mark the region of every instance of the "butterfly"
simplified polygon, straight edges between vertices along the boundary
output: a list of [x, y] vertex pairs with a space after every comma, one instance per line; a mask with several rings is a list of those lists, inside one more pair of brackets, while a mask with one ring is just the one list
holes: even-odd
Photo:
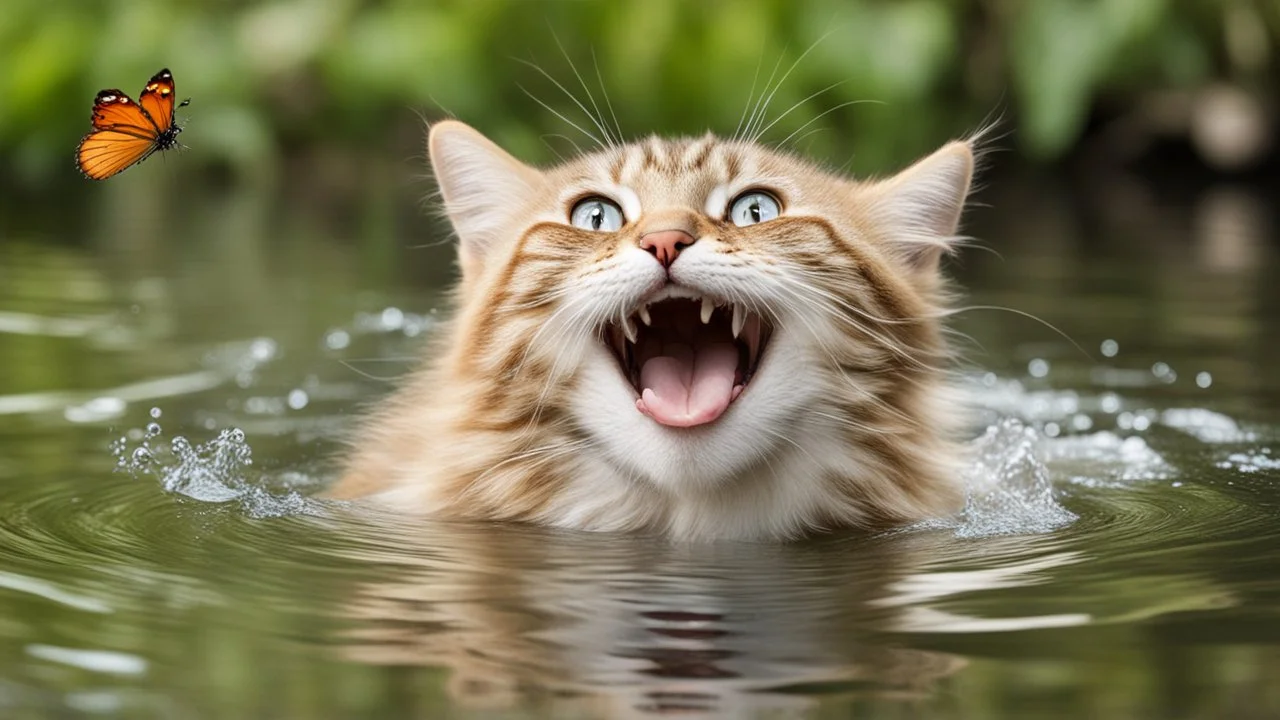
[[188, 99], [175, 106], [175, 85], [171, 72], [166, 68], [156, 73], [147, 83], [136, 102], [119, 89], [102, 89], [95, 98], [91, 119], [94, 130], [83, 137], [76, 150], [76, 166], [89, 179], [104, 180], [145, 159], [155, 152], [172, 149], [178, 145], [177, 136], [182, 129], [175, 121], [175, 109], [190, 104]]

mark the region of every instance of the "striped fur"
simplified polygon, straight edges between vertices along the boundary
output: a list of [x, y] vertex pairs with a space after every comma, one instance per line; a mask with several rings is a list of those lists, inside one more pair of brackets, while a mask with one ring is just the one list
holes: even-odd
[[[340, 498], [370, 497], [404, 511], [446, 518], [525, 521], [586, 530], [657, 532], [676, 539], [785, 539], [842, 527], [881, 528], [958, 510], [961, 408], [947, 384], [948, 353], [940, 325], [947, 297], [937, 260], [951, 248], [973, 171], [973, 149], [965, 142], [952, 143], [892, 178], [872, 182], [840, 178], [799, 159], [752, 143], [713, 137], [669, 140], [655, 137], [602, 149], [543, 171], [521, 164], [461, 122], [434, 125], [428, 142], [447, 211], [458, 235], [461, 270], [454, 315], [429, 363], [368, 419], [352, 450], [346, 475], [331, 493]], [[709, 425], [683, 429], [661, 426], [635, 409], [636, 394], [599, 334], [667, 277], [659, 264], [637, 245], [642, 232], [684, 226], [698, 239], [672, 264], [671, 279], [697, 291], [746, 303], [774, 328], [757, 375], [724, 415]], [[589, 233], [566, 223], [573, 202], [589, 195], [609, 196], [623, 209], [628, 222], [616, 233]], [[748, 188], [767, 188], [784, 202], [779, 219], [739, 228], [724, 220], [727, 202]]]

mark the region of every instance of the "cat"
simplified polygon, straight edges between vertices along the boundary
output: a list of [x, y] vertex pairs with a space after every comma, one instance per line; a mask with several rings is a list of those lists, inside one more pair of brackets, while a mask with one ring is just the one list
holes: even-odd
[[366, 498], [406, 512], [447, 519], [522, 521], [579, 530], [651, 532], [675, 540], [786, 540], [842, 528], [882, 529], [956, 512], [962, 503], [964, 405], [949, 382], [950, 352], [943, 336], [949, 290], [939, 260], [957, 246], [957, 228], [974, 175], [977, 140], [955, 140], [890, 178], [872, 181], [843, 178], [798, 157], [748, 140], [713, 136], [612, 143], [544, 170], [524, 164], [463, 122], [445, 119], [430, 127], [427, 146], [446, 213], [456, 233], [459, 274], [451, 320], [438, 334], [430, 361], [366, 419], [331, 497]]

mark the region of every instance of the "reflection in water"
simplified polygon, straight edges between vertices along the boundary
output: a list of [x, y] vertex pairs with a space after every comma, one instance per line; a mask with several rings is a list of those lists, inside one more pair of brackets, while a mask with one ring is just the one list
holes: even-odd
[[883, 601], [889, 587], [925, 560], [909, 538], [855, 541], [857, 552], [841, 552], [838, 542], [783, 546], [738, 544], [673, 547], [656, 540], [564, 535], [514, 528], [422, 525], [414, 528], [386, 517], [374, 519], [360, 546], [350, 548], [351, 557], [390, 570], [386, 579], [359, 586], [347, 611], [357, 622], [341, 652], [347, 659], [383, 665], [441, 665], [449, 668], [448, 692], [461, 706], [494, 709], [534, 705], [556, 717], [581, 715], [623, 717], [692, 713], [745, 718], [768, 710], [812, 707], [820, 698], [843, 696], [921, 697], [933, 691], [936, 681], [959, 670], [965, 663], [955, 655], [903, 647], [885, 635], [901, 608]]

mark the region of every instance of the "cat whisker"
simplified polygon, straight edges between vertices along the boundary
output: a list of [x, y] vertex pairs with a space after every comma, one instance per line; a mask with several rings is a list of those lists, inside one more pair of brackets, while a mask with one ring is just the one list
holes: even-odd
[[826, 87], [811, 94], [795, 103], [771, 122], [759, 130], [753, 138], [751, 138], [751, 142], [756, 142], [769, 130], [787, 117], [798, 108], [806, 103], [835, 88], [849, 81], [843, 80], [831, 84]]
[[[555, 109], [532, 93], [522, 85], [517, 85], [526, 95], [550, 112], [566, 123], [597, 143], [600, 148], [607, 148], [607, 144], [594, 134], [590, 132], [571, 120], [561, 112]], [[538, 68], [540, 72], [545, 72]]]
[[[533, 68], [553, 84], [575, 105], [583, 112], [599, 132], [599, 136], [591, 135], [601, 148], [615, 148], [616, 144], [611, 132], [592, 111], [560, 82], [544, 69], [535, 63], [518, 59], [522, 63]], [[573, 72], [581, 82], [581, 77], [574, 67]], [[569, 58], [562, 45], [560, 49], [567, 59]], [[588, 90], [589, 101], [594, 105], [594, 100]], [[571, 69], [573, 67], [570, 60]]]
[[613, 121], [615, 132], [620, 143], [622, 141], [623, 135], [618, 119], [611, 102], [598, 64], [594, 47], [592, 47], [591, 52], [592, 62], [595, 69], [597, 79], [601, 92]]
[[[821, 43], [832, 34], [833, 30], [829, 31], [814, 41], [792, 64], [769, 93], [765, 100], [757, 121], [756, 126], [763, 124], [768, 108], [777, 92], [783, 85], [791, 74], [808, 55]], [[752, 132], [750, 142], [755, 142], [760, 136], [761, 132]]]
[[943, 317], [956, 315], [965, 312], [977, 310], [987, 310], [1008, 312], [1034, 321], [1053, 331], [1064, 339], [1083, 355], [1093, 363], [1097, 360], [1067, 333], [1051, 323], [1031, 313], [1024, 311], [1002, 306], [986, 305], [974, 305], [963, 307], [947, 309], [939, 312], [939, 316]]
[[751, 107], [754, 96], [755, 89], [759, 78], [759, 74], [763, 61], [763, 51], [758, 59], [756, 68], [753, 77], [752, 85], [749, 91], [746, 103], [744, 103], [743, 109], [739, 120], [732, 137], [735, 142], [741, 140], [741, 134], [744, 128], [744, 123], [747, 117], [747, 110]]
[[746, 124], [742, 129], [742, 135], [735, 134], [734, 141], [741, 141], [749, 134], [756, 121], [757, 116], [762, 110], [761, 105], [768, 90], [772, 85], [773, 80], [781, 65], [785, 52], [785, 48], [783, 55], [779, 56], [762, 90], [760, 97], [755, 99], [754, 103], [748, 98], [748, 104], [753, 105], [750, 116], [748, 118]]
[[593, 95], [561, 41], [557, 33], [553, 30], [552, 35], [557, 46], [586, 94], [591, 105], [595, 112], [594, 115], [586, 110], [580, 102], [576, 103], [586, 112], [609, 143], [609, 147], [616, 147], [616, 143], [621, 141], [621, 137], [614, 138], [611, 131], [603, 121], [603, 114]]
[[827, 115], [849, 106], [866, 103], [879, 104], [886, 104], [882, 101], [874, 100], [852, 100], [839, 104], [820, 113], [796, 129], [776, 145], [778, 147], [783, 147], [797, 134]]

